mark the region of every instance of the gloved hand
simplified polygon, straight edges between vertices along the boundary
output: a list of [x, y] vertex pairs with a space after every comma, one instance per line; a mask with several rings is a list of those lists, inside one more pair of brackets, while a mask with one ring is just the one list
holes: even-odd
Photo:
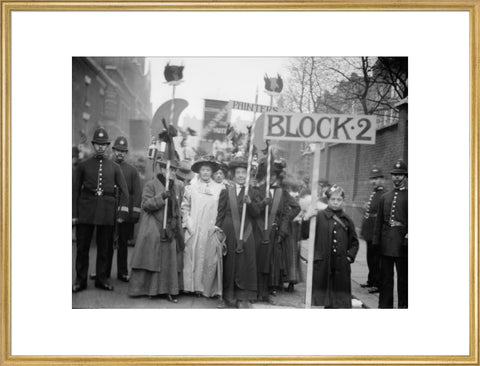
[[244, 195], [243, 199], [243, 203], [248, 204], [252, 203], [251, 202], [251, 200], [249, 196], [248, 195]]
[[162, 199], [170, 199], [171, 197], [171, 193], [170, 191], [166, 191], [161, 194]]
[[75, 226], [78, 222], [78, 218], [72, 218], [72, 226]]
[[264, 207], [271, 204], [272, 202], [272, 198], [269, 196], [265, 197], [262, 201], [262, 203]]

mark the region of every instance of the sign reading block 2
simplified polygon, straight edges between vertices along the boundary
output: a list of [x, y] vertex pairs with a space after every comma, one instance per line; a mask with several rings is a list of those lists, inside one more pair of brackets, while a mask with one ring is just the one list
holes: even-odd
[[326, 114], [282, 113], [272, 112], [266, 114], [264, 129], [264, 139], [275, 140], [301, 141], [320, 142], [330, 142], [360, 144], [375, 144], [376, 120], [376, 116], [372, 115], [348, 115]]

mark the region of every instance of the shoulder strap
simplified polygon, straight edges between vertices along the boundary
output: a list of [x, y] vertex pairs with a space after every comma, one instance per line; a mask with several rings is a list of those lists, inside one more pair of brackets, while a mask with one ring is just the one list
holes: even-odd
[[338, 216], [334, 214], [333, 216], [332, 216], [335, 221], [347, 232], [348, 232], [348, 228], [345, 224]]
[[238, 210], [237, 199], [235, 192], [235, 187], [227, 187], [228, 197], [229, 195], [230, 206], [235, 233], [235, 235], [238, 242], [240, 236], [240, 234], [239, 236], [240, 230], [240, 219]]
[[279, 189], [280, 190], [276, 189], [274, 191], [274, 196], [271, 210], [269, 218], [268, 233], [269, 234], [270, 234], [272, 225], [273, 223], [278, 210], [281, 199], [282, 198], [283, 190]]

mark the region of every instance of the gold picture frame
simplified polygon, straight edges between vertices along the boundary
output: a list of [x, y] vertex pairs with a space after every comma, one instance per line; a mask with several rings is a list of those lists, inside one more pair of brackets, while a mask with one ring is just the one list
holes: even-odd
[[[479, 157], [480, 153], [479, 138], [479, 82], [480, 78], [479, 71], [479, 33], [480, 3], [474, 0], [452, 1], [423, 1], [419, 0], [393, 1], [375, 1], [352, 0], [348, 1], [211, 1], [142, 2], [44, 1], [27, 2], [23, 1], [1, 1], [2, 42], [1, 103], [1, 232], [1, 332], [0, 365], [117, 365], [121, 364], [144, 365], [181, 365], [194, 364], [203, 365], [238, 364], [259, 365], [271, 364], [298, 365], [331, 364], [463, 364], [475, 365], [479, 363], [479, 225]], [[11, 351], [11, 178], [11, 45], [11, 15], [13, 11], [126, 11], [129, 10], [147, 11], [152, 10], [187, 10], [191, 11], [212, 10], [232, 11], [243, 10], [303, 10], [410, 11], [464, 11], [469, 13], [470, 85], [470, 163], [470, 183], [469, 248], [470, 252], [469, 293], [470, 297], [469, 320], [469, 355], [463, 356], [265, 356], [66, 356], [12, 356]]]

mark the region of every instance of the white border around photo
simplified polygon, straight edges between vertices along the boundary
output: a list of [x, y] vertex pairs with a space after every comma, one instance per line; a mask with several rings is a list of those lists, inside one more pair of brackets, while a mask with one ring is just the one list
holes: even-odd
[[[467, 355], [469, 351], [469, 16], [468, 12], [183, 12], [27, 12], [12, 13], [12, 191], [12, 355]], [[409, 228], [409, 310], [400, 310], [124, 310], [72, 309], [71, 278], [71, 202], [72, 56], [409, 56]]]

